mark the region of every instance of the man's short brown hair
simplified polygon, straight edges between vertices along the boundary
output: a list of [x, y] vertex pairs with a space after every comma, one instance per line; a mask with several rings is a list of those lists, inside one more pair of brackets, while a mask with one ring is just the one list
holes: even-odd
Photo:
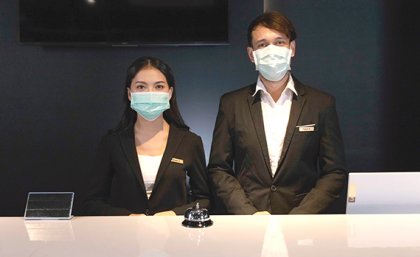
[[293, 25], [291, 21], [287, 17], [282, 14], [278, 12], [267, 12], [255, 18], [250, 24], [248, 28], [248, 35], [247, 33], [248, 41], [248, 45], [252, 48], [252, 33], [256, 28], [258, 26], [262, 26], [285, 34], [289, 39], [291, 41], [295, 40], [297, 36]]

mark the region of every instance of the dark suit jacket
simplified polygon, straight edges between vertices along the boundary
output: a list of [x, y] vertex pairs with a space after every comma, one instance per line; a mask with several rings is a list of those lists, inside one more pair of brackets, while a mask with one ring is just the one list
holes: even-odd
[[[337, 117], [334, 97], [313, 88], [303, 85], [294, 78], [297, 95], [293, 96], [291, 111], [278, 168], [274, 176], [272, 176], [264, 128], [261, 106], [260, 94], [252, 95], [255, 91], [255, 84], [226, 94], [221, 97], [218, 114], [214, 130], [211, 152], [208, 168], [209, 177], [216, 194], [221, 200], [230, 214], [252, 214], [258, 211], [268, 211], [274, 214], [301, 213], [321, 213], [338, 197], [347, 175], [345, 167], [345, 160], [342, 139]], [[299, 125], [315, 124], [314, 131], [300, 131]]]
[[200, 137], [186, 129], [181, 129], [171, 125], [167, 144], [157, 175], [155, 183], [150, 199], [147, 198], [145, 187], [137, 155], [134, 138], [133, 125], [119, 132], [110, 133], [103, 138], [99, 146], [95, 169], [92, 175], [92, 185], [85, 204], [86, 215], [128, 215], [134, 213], [140, 213], [150, 215], [162, 211], [172, 210], [177, 214], [183, 214], [187, 208], [192, 207], [195, 201], [199, 201], [201, 207], [207, 208], [209, 204], [209, 191], [205, 166], [205, 159], [202, 141]]

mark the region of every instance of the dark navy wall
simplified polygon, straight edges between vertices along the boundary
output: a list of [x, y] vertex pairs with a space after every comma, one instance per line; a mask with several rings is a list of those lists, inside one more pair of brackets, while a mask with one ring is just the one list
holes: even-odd
[[415, 58], [419, 56], [415, 10], [415, 1], [362, 1], [329, 0], [309, 1], [295, 1], [259, 0], [252, 1], [230, 0], [230, 46], [216, 46], [121, 48], [46, 47], [19, 45], [18, 40], [18, 0], [1, 0], [0, 6], [0, 215], [23, 215], [27, 191], [76, 191], [76, 215], [78, 210], [81, 197], [86, 190], [86, 181], [100, 137], [119, 120], [122, 112], [122, 96], [125, 68], [137, 57], [143, 55], [154, 55], [167, 61], [173, 68], [177, 81], [178, 96], [181, 111], [186, 121], [194, 131], [202, 136], [208, 156], [219, 97], [224, 93], [255, 81], [256, 74], [246, 55], [246, 28], [251, 19], [262, 12], [264, 8], [283, 11], [295, 24], [298, 32], [297, 55], [292, 62], [293, 73], [303, 82], [331, 93], [336, 96], [350, 170], [419, 170], [420, 116], [418, 62]]
[[[290, 1], [265, 0], [265, 10], [275, 10], [283, 12], [294, 22], [298, 35], [296, 56], [292, 62], [293, 73], [303, 82], [326, 91], [336, 96], [338, 113], [342, 130], [349, 171], [405, 171], [420, 170], [420, 137], [416, 136], [420, 129], [420, 93], [418, 69], [420, 68], [416, 59], [419, 55], [417, 19], [416, 4], [414, 0], [396, 1], [373, 0], [369, 1], [357, 0], [353, 1], [339, 0]], [[346, 188], [344, 188], [341, 197], [329, 211], [333, 213], [345, 213], [346, 195]]]
[[302, 81], [331, 93], [336, 96], [339, 115], [345, 143], [349, 171], [361, 171], [420, 170], [420, 137], [416, 134], [420, 133], [420, 108], [419, 65], [417, 60], [419, 56], [418, 35], [417, 0], [394, 1], [374, 0], [370, 1], [358, 0], [353, 1], [339, 0], [291, 1], [265, 0], [265, 9], [284, 12], [294, 23], [298, 32], [297, 45], [297, 54], [292, 63], [293, 71]]
[[23, 215], [27, 191], [76, 191], [76, 215], [83, 194], [86, 190], [87, 174], [91, 168], [96, 148], [101, 136], [118, 122], [123, 110], [122, 99], [126, 68], [136, 58], [143, 55], [157, 56], [168, 62], [174, 70], [177, 84], [177, 96], [182, 114], [192, 130], [202, 136], [208, 156], [219, 97], [225, 92], [240, 87], [253, 81], [256, 75], [253, 67], [248, 61], [246, 53], [246, 29], [250, 20], [263, 11], [263, 1], [252, 1], [230, 0], [230, 45], [220, 46], [117, 48], [47, 47], [20, 45], [18, 41], [18, 1], [10, 0], [1, 0], [0, 5], [0, 193], [0, 215]]

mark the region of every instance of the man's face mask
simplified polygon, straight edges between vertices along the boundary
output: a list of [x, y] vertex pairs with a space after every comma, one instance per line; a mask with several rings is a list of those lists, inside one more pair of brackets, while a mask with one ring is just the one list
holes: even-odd
[[152, 121], [159, 117], [164, 111], [170, 108], [169, 97], [169, 93], [165, 92], [131, 92], [131, 100], [130, 107], [134, 110], [140, 115], [148, 121]]
[[282, 79], [286, 75], [287, 71], [291, 69], [290, 64], [292, 54], [292, 50], [286, 47], [270, 45], [267, 47], [253, 51], [254, 60], [256, 68], [264, 78], [270, 81], [278, 81]]

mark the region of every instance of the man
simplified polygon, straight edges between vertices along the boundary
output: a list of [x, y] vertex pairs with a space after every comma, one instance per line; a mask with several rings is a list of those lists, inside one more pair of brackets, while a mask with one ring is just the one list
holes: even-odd
[[208, 170], [213, 189], [226, 208], [227, 212], [233, 214], [295, 214], [322, 213], [338, 198], [347, 177], [342, 139], [337, 117], [334, 98], [328, 94], [302, 84], [290, 74], [290, 59], [294, 56], [296, 49], [296, 32], [291, 22], [282, 14], [275, 12], [261, 14], [248, 27], [248, 56], [259, 72], [257, 83], [226, 94], [221, 97], [218, 114], [214, 130]]

